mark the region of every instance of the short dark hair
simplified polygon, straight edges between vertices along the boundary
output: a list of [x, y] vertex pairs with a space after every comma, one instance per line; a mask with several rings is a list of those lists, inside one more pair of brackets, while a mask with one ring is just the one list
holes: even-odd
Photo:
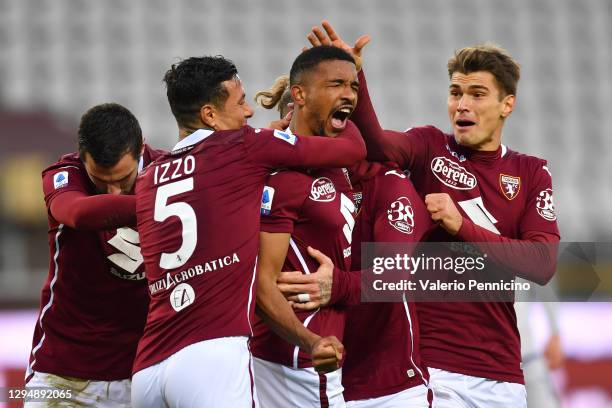
[[233, 62], [221, 56], [215, 56], [191, 57], [171, 66], [164, 76], [164, 80], [167, 90], [167, 97], [173, 114], [180, 125], [188, 125], [192, 123], [199, 113], [202, 106], [209, 103], [221, 108], [229, 95], [222, 83], [237, 76], [238, 72]]
[[127, 108], [116, 103], [105, 103], [93, 107], [84, 113], [81, 119], [78, 131], [78, 149], [82, 160], [85, 160], [85, 153], [88, 153], [96, 164], [105, 167], [112, 167], [120, 160], [125, 153], [131, 153], [134, 158], [138, 159], [142, 149], [143, 141], [141, 128], [137, 119]]
[[490, 72], [495, 78], [501, 90], [500, 97], [504, 97], [507, 95], [516, 95], [518, 82], [520, 78], [520, 66], [504, 49], [494, 44], [488, 43], [470, 47], [466, 47], [455, 51], [454, 56], [449, 60], [447, 65], [449, 77], [452, 78], [453, 73], [458, 72], [465, 74], [480, 71]]
[[301, 77], [304, 72], [307, 72], [317, 67], [320, 62], [327, 61], [338, 60], [351, 62], [351, 63], [355, 64], [355, 60], [350, 54], [338, 47], [324, 45], [311, 48], [302, 52], [294, 61], [290, 70], [289, 79], [290, 86], [294, 85], [300, 82]]

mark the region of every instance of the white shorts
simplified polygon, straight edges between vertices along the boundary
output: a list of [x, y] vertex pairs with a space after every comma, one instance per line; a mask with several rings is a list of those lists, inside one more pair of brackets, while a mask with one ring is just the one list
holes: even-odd
[[38, 400], [34, 401], [27, 401], [23, 404], [25, 408], [37, 408], [63, 406], [67, 407], [78, 406], [86, 406], [106, 408], [130, 408], [130, 394], [131, 382], [129, 379], [114, 381], [97, 381], [67, 377], [63, 377], [51, 374], [38, 372], [34, 372], [33, 376], [29, 380], [26, 385], [28, 389], [40, 387], [46, 389], [58, 390], [64, 397], [57, 399], [50, 399], [43, 401]]
[[429, 368], [430, 378], [430, 387], [433, 391], [433, 408], [478, 408], [482, 407], [491, 408], [527, 408], [525, 386], [517, 383], [498, 381], [479, 377], [475, 377], [434, 368]]
[[341, 382], [341, 369], [325, 374], [320, 374], [313, 368], [304, 368], [294, 369], [290, 367], [256, 358], [254, 358], [255, 382], [261, 408], [288, 408], [319, 407], [342, 408], [346, 407], [342, 393], [343, 389]]
[[135, 373], [132, 378], [132, 403], [135, 408], [247, 408], [257, 407], [252, 372], [251, 356], [247, 337], [224, 337], [191, 344], [159, 363]]
[[348, 401], [346, 404], [347, 408], [403, 408], [407, 407], [416, 408], [429, 408], [428, 395], [428, 388], [424, 385], [417, 386], [407, 389], [394, 394], [369, 399]]

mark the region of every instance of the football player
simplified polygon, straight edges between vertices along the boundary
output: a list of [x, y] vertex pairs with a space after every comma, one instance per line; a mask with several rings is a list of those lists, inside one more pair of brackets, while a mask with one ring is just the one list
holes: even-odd
[[[130, 376], [137, 345], [145, 324], [148, 300], [143, 261], [140, 253], [138, 233], [133, 228], [135, 224], [136, 197], [131, 194], [138, 171], [162, 153], [144, 144], [140, 126], [133, 114], [121, 105], [110, 103], [92, 107], [82, 116], [78, 132], [78, 152], [65, 155], [57, 162], [43, 171], [43, 189], [48, 212], [50, 261], [48, 277], [41, 294], [41, 308], [34, 332], [33, 346], [26, 374], [26, 387], [48, 387], [65, 391], [63, 400], [72, 405], [113, 407], [130, 405]], [[27, 407], [46, 406], [47, 402], [26, 402]]]
[[[366, 152], [359, 133], [350, 122], [337, 138], [305, 137], [276, 130], [250, 128], [246, 123], [253, 112], [246, 100], [243, 86], [234, 63], [220, 56], [188, 58], [172, 66], [165, 76], [168, 100], [179, 127], [179, 141], [171, 152], [148, 167], [137, 180], [137, 218], [151, 299], [146, 327], [139, 345], [134, 367], [132, 401], [135, 407], [252, 407], [255, 398], [251, 373], [251, 357], [248, 346], [254, 314], [255, 271], [259, 240], [259, 217], [263, 187], [267, 176], [273, 169], [290, 166], [311, 167], [346, 166], [364, 158]], [[312, 351], [314, 360], [335, 358], [337, 352], [331, 345], [320, 343]]]

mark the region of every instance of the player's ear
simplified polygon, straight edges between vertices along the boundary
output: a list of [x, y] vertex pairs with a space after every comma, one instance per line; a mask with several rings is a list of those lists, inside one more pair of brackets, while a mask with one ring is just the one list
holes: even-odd
[[305, 90], [303, 86], [298, 84], [296, 84], [291, 87], [291, 93], [294, 104], [294, 106], [301, 106], [305, 105]]
[[515, 101], [515, 96], [513, 95], [506, 95], [502, 100], [502, 109], [501, 114], [500, 116], [504, 119], [508, 117], [512, 112], [514, 107]]
[[206, 128], [215, 129], [216, 121], [217, 114], [215, 108], [209, 104], [205, 104], [200, 109], [200, 119]]

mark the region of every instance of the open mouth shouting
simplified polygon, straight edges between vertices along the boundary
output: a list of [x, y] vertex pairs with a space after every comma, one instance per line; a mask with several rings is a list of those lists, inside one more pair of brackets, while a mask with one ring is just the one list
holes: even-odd
[[354, 106], [349, 104], [345, 104], [340, 106], [333, 111], [331, 115], [330, 123], [332, 128], [334, 132], [339, 132], [343, 130], [346, 126], [349, 117], [354, 110]]

